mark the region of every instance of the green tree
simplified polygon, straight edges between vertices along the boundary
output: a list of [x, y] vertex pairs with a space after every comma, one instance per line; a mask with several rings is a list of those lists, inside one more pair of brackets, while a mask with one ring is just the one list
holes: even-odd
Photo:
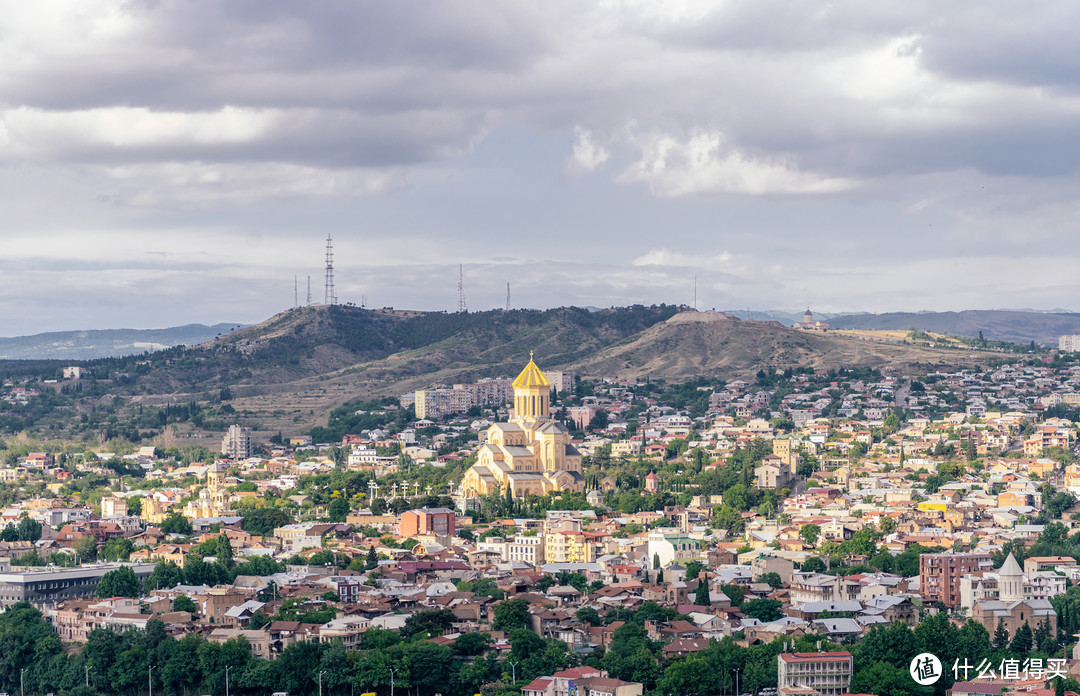
[[995, 650], [1003, 650], [1007, 648], [1009, 641], [1009, 635], [1002, 619], [999, 619], [993, 638], [992, 644]]
[[178, 595], [173, 602], [173, 611], [183, 611], [195, 614], [198, 610], [196, 602], [186, 595]]
[[344, 498], [336, 497], [330, 500], [328, 507], [328, 516], [331, 521], [338, 522], [345, 522], [347, 516], [350, 510], [348, 502]]
[[775, 572], [764, 573], [757, 581], [767, 584], [774, 589], [780, 588], [783, 584], [782, 576]]
[[747, 511], [750, 506], [750, 496], [748, 488], [744, 484], [740, 483], [734, 485], [724, 492], [723, 497], [723, 503], [737, 511], [742, 512]]
[[711, 603], [709, 593], [708, 581], [701, 579], [698, 582], [695, 592], [694, 604], [700, 606], [709, 606]]
[[78, 539], [74, 542], [73, 547], [77, 561], [81, 563], [92, 562], [97, 559], [98, 546], [96, 540], [92, 537], [87, 536]]
[[183, 583], [183, 570], [175, 563], [171, 561], [159, 562], [151, 573], [147, 578], [145, 584], [148, 589], [169, 589]]
[[851, 693], [872, 693], [878, 696], [915, 696], [926, 692], [912, 680], [906, 669], [902, 669], [885, 662], [875, 664], [865, 669], [856, 672], [851, 681], [850, 689]]
[[800, 529], [799, 533], [804, 542], [810, 546], [816, 546], [821, 533], [821, 529], [819, 525], [811, 523], [803, 525]]
[[590, 606], [583, 606], [575, 612], [575, 618], [580, 622], [589, 624], [593, 626], [599, 626], [603, 625], [603, 621], [596, 609]]
[[748, 616], [758, 619], [763, 622], [768, 622], [777, 620], [783, 617], [782, 604], [779, 600], [763, 599], [753, 599], [742, 603], [741, 607], [741, 611]]
[[1017, 629], [1008, 647], [1009, 652], [1016, 654], [1025, 654], [1031, 651], [1033, 644], [1033, 634], [1032, 630], [1027, 622]]
[[102, 547], [100, 555], [107, 561], [127, 561], [130, 555], [134, 550], [134, 545], [130, 539], [123, 537], [107, 540]]
[[733, 584], [723, 584], [720, 589], [730, 600], [733, 607], [740, 607], [743, 603], [746, 591], [744, 586]]
[[272, 535], [274, 528], [284, 526], [295, 521], [283, 510], [275, 507], [264, 507], [260, 508], [245, 508], [240, 511], [243, 518], [242, 526], [245, 531], [253, 535], [268, 536]]
[[178, 512], [172, 512], [165, 518], [160, 527], [161, 531], [166, 534], [177, 534], [185, 536], [190, 536], [193, 530], [190, 520], [186, 517]]
[[124, 566], [115, 570], [105, 573], [99, 581], [96, 592], [97, 596], [102, 598], [119, 597], [137, 598], [140, 594], [140, 582], [131, 567]]
[[697, 578], [700, 574], [706, 568], [704, 564], [696, 560], [690, 560], [685, 563], [685, 567], [686, 571], [685, 576], [685, 580], [689, 582]]
[[416, 635], [422, 635], [426, 638], [438, 636], [451, 629], [456, 618], [452, 610], [446, 609], [425, 610], [412, 614], [407, 618], [401, 633], [404, 638], [410, 638]]
[[29, 541], [36, 542], [41, 538], [42, 532], [42, 523], [28, 517], [22, 517], [16, 527], [17, 539], [21, 541]]
[[378, 564], [378, 560], [376, 552], [374, 546], [370, 546], [368, 551], [365, 563], [365, 570], [371, 570], [377, 568]]
[[525, 629], [531, 627], [531, 620], [528, 611], [528, 602], [522, 598], [505, 600], [497, 605], [494, 610], [493, 629], [500, 631], [510, 631], [516, 628]]

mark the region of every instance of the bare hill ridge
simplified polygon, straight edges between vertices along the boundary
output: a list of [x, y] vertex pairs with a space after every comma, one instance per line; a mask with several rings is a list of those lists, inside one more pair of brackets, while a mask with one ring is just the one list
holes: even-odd
[[728, 378], [747, 376], [764, 367], [778, 368], [804, 366], [824, 369], [847, 366], [951, 366], [975, 364], [1000, 357], [996, 354], [901, 345], [894, 343], [867, 341], [839, 335], [790, 329], [774, 321], [745, 321], [725, 313], [687, 312], [649, 328], [633, 339], [600, 351], [574, 367], [589, 374], [615, 374], [628, 377], [651, 375], [672, 378], [686, 378], [701, 374], [713, 374]]
[[[263, 429], [292, 431], [324, 422], [329, 411], [351, 400], [400, 394], [424, 388], [517, 374], [532, 350], [543, 369], [562, 369], [593, 377], [649, 377], [677, 381], [705, 374], [726, 378], [749, 377], [764, 367], [808, 366], [818, 368], [853, 366], [959, 366], [1000, 359], [1002, 354], [904, 345], [791, 329], [773, 321], [744, 321], [727, 313], [683, 311], [673, 306], [615, 308], [597, 311], [569, 307], [543, 311], [516, 310], [463, 314], [375, 311], [352, 307], [316, 307], [294, 309], [194, 348], [163, 351], [139, 362], [131, 381], [116, 387], [149, 404], [211, 398], [228, 386], [236, 409], [254, 414]], [[127, 364], [112, 362], [114, 369], [131, 369]]]

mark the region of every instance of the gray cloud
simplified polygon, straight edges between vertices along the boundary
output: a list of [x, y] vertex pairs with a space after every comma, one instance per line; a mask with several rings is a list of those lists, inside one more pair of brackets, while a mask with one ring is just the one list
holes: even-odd
[[[45, 0], [8, 7], [0, 36], [0, 184], [8, 194], [0, 254], [10, 269], [6, 309], [14, 325], [93, 320], [100, 326], [151, 322], [165, 307], [181, 321], [253, 320], [291, 301], [291, 277], [320, 274], [320, 240], [332, 231], [342, 248], [343, 291], [389, 304], [452, 308], [456, 263], [469, 264], [477, 295], [501, 307], [508, 279], [529, 305], [689, 301], [688, 278], [697, 271], [716, 305], [885, 309], [1006, 305], [1069, 306], [1072, 286], [1024, 280], [1003, 286], [1004, 259], [1037, 278], [1080, 255], [1076, 223], [1078, 74], [1070, 31], [1080, 11], [1061, 1], [1018, 10], [1005, 3], [783, 3], [772, 0], [495, 3], [486, 0], [298, 3], [281, 0], [96, 0], [71, 11]], [[72, 296], [90, 303], [70, 312], [42, 309]]]

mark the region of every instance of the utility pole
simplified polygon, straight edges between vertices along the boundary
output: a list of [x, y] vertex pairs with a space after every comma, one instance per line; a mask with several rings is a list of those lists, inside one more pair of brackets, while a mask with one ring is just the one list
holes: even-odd
[[507, 286], [507, 291], [505, 311], [510, 311], [510, 284], [508, 281]]
[[311, 296], [311, 278], [309, 274], [307, 277], [307, 286], [306, 305], [311, 305], [312, 301]]
[[322, 679], [324, 672], [324, 670], [320, 670], [318, 674], [318, 680], [319, 696], [322, 696]]
[[298, 276], [294, 275], [294, 308], [298, 307], [298, 284], [297, 277]]
[[226, 666], [225, 674], [226, 686], [226, 696], [229, 696], [229, 673], [231, 669], [231, 666]]
[[21, 696], [25, 696], [24, 685], [24, 675], [28, 668], [23, 668], [20, 673], [20, 692]]
[[155, 666], [150, 665], [148, 669], [148, 678], [149, 696], [152, 696], [152, 672]]

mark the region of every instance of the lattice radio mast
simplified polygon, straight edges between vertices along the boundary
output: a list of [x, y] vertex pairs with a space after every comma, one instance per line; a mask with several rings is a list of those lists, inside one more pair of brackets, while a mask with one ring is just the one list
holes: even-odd
[[294, 308], [298, 307], [298, 282], [297, 277], [298, 276], [294, 275]]
[[464, 293], [463, 276], [463, 265], [459, 264], [458, 302], [457, 307], [457, 313], [467, 313], [468, 311]]
[[311, 305], [312, 301], [311, 292], [311, 279], [310, 274], [307, 278], [307, 286], [306, 305]]
[[336, 295], [334, 282], [333, 265], [333, 249], [331, 236], [328, 232], [326, 251], [326, 263], [324, 295], [324, 304], [329, 305], [336, 304]]
[[506, 304], [505, 311], [510, 311], [510, 284], [508, 281], [507, 285], [507, 289]]

